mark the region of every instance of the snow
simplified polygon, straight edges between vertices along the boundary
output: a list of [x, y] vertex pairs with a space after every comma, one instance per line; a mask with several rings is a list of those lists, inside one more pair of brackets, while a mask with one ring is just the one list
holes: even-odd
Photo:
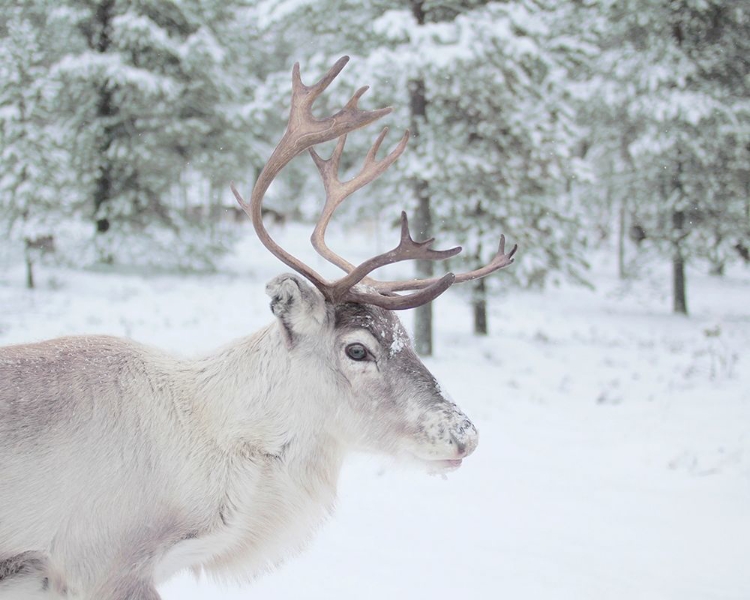
[[[249, 585], [228, 587], [182, 575], [161, 588], [164, 600], [305, 598], [310, 599], [455, 598], [708, 600], [750, 598], [750, 372], [746, 350], [750, 345], [750, 272], [741, 269], [720, 280], [689, 271], [690, 319], [669, 315], [668, 268], [624, 289], [611, 275], [615, 268], [599, 255], [590, 277], [597, 290], [563, 287], [540, 294], [513, 290], [491, 301], [489, 338], [471, 336], [471, 312], [462, 293], [452, 290], [435, 302], [437, 355], [426, 362], [443, 387], [472, 419], [481, 433], [478, 451], [444, 481], [379, 458], [357, 456], [348, 462], [342, 474], [337, 512], [305, 553]], [[270, 321], [265, 282], [283, 270], [255, 241], [250, 226], [219, 274], [196, 276], [79, 272], [45, 266], [38, 268], [39, 290], [26, 292], [22, 266], [0, 269], [0, 344], [21, 342], [74, 333], [123, 334], [179, 353], [199, 353]], [[354, 229], [331, 242], [358, 260], [381, 249], [371, 236]], [[294, 224], [272, 233], [299, 256], [311, 257], [306, 230]], [[395, 232], [377, 234], [383, 246], [392, 246]], [[401, 264], [387, 276], [407, 276]], [[327, 271], [316, 259], [310, 262], [316, 270]]]
[[123, 86], [131, 86], [136, 90], [149, 97], [166, 96], [174, 96], [178, 89], [176, 82], [170, 77], [155, 74], [144, 68], [134, 67], [124, 63], [122, 56], [115, 54], [104, 54], [91, 51], [76, 55], [69, 55], [64, 57], [55, 65], [53, 70], [55, 75], [92, 78], [96, 74], [106, 80], [115, 82]]

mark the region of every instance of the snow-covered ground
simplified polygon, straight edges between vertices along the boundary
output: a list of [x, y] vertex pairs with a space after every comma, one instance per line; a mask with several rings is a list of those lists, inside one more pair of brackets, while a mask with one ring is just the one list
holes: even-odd
[[[426, 476], [375, 457], [352, 458], [342, 474], [337, 512], [306, 552], [273, 573], [241, 587], [226, 587], [182, 575], [162, 588], [165, 600], [213, 598], [238, 599], [499, 599], [747, 600], [750, 596], [750, 282], [750, 272], [739, 270], [722, 280], [689, 273], [690, 319], [669, 315], [668, 270], [623, 292], [605, 264], [591, 273], [597, 291], [565, 287], [540, 294], [514, 291], [491, 302], [491, 336], [481, 340], [471, 335], [471, 313], [462, 296], [452, 290], [436, 302], [437, 355], [426, 363], [481, 430], [479, 450], [447, 479]], [[203, 351], [265, 324], [271, 319], [263, 289], [266, 280], [284, 269], [256, 243], [249, 230], [221, 274], [206, 276], [143, 276], [40, 269], [36, 292], [24, 291], [22, 268], [0, 270], [0, 344], [24, 342], [66, 334], [103, 332], [124, 335], [182, 353]], [[306, 257], [312, 256], [302, 230], [292, 226], [275, 234]], [[337, 245], [361, 253], [376, 249], [366, 236], [352, 232]]]

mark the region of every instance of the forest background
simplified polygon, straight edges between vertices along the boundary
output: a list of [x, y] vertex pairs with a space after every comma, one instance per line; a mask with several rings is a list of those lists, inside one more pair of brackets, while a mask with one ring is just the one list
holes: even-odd
[[[592, 286], [586, 254], [604, 245], [615, 253], [619, 278], [639, 278], [653, 263], [671, 262], [673, 311], [689, 313], [687, 264], [721, 277], [728, 265], [750, 261], [750, 10], [739, 0], [511, 1], [316, 1], [296, 0], [151, 2], [26, 0], [0, 3], [0, 211], [4, 264], [27, 263], [27, 286], [34, 286], [34, 263], [49, 261], [84, 268], [134, 268], [195, 271], [212, 270], [242, 231], [224, 225], [236, 212], [227, 183], [249, 188], [285, 128], [292, 63], [299, 61], [309, 82], [321, 75], [339, 55], [352, 55], [353, 71], [319, 103], [320, 114], [339, 105], [361, 82], [373, 86], [363, 102], [370, 107], [392, 105], [391, 128], [412, 130], [409, 148], [393, 170], [367, 192], [367, 202], [353, 201], [339, 209], [341, 223], [396, 221], [402, 207], [412, 216], [416, 233], [464, 245], [462, 264], [444, 268], [472, 268], [490, 258], [500, 232], [522, 248], [522, 258], [503, 277], [477, 281], [467, 299], [474, 307], [476, 333], [488, 331], [486, 301], [516, 286], [540, 288], [566, 280]], [[266, 202], [278, 219], [313, 220], [320, 209], [322, 189], [311, 161], [299, 159], [279, 177]], [[431, 354], [431, 307], [419, 310], [414, 327], [420, 353]], [[362, 133], [350, 137], [344, 168], [355, 166], [373, 138]], [[432, 274], [433, 264], [419, 264], [418, 274]]]

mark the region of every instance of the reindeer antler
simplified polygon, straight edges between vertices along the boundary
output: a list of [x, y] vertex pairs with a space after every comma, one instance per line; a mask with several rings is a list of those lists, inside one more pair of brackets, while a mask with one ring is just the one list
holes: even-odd
[[[324, 240], [326, 228], [336, 208], [349, 196], [381, 175], [404, 152], [409, 136], [408, 130], [395, 149], [382, 160], [377, 160], [376, 155], [388, 131], [385, 127], [372, 146], [359, 173], [346, 183], [338, 179], [339, 165], [348, 133], [375, 121], [391, 112], [391, 107], [368, 111], [360, 110], [356, 104], [369, 87], [359, 88], [341, 110], [328, 118], [316, 119], [312, 114], [312, 104], [343, 69], [350, 58], [344, 56], [315, 85], [307, 86], [301, 82], [299, 64], [294, 65], [292, 77], [292, 99], [289, 121], [285, 133], [258, 177], [248, 205], [232, 183], [231, 188], [241, 207], [250, 217], [260, 241], [280, 260], [312, 282], [331, 303], [348, 302], [367, 303], [394, 310], [410, 308], [430, 302], [455, 282], [483, 277], [512, 263], [516, 246], [506, 255], [504, 251], [505, 236], [501, 236], [499, 251], [492, 261], [482, 268], [456, 276], [450, 273], [438, 278], [397, 282], [380, 282], [367, 277], [371, 272], [383, 266], [406, 260], [442, 260], [460, 253], [461, 246], [441, 251], [430, 248], [434, 238], [416, 243], [411, 236], [405, 211], [401, 216], [401, 240], [395, 248], [355, 266], [329, 249]], [[287, 252], [273, 241], [262, 222], [261, 206], [264, 195], [276, 175], [296, 156], [305, 150], [309, 151], [321, 175], [326, 192], [326, 202], [311, 239], [317, 252], [347, 273], [343, 278], [329, 282], [307, 265]], [[324, 161], [312, 147], [337, 138], [338, 142], [330, 158]], [[419, 290], [409, 295], [397, 295], [396, 291]], [[366, 289], [354, 289], [361, 282], [366, 283]]]

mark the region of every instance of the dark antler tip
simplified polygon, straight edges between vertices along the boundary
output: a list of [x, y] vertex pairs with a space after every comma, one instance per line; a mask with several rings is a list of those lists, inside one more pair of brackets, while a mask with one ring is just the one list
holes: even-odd
[[498, 254], [504, 254], [505, 242], [505, 238], [504, 234], [501, 234], [498, 247]]
[[359, 99], [369, 90], [369, 86], [362, 86], [356, 90], [349, 102], [346, 106], [352, 107], [356, 106]]
[[396, 159], [403, 152], [407, 144], [410, 137], [410, 132], [407, 128], [402, 138], [396, 148], [392, 154], [396, 156]]
[[401, 234], [400, 232], [401, 239], [399, 244], [399, 248], [403, 244], [408, 241], [412, 241], [411, 234], [409, 228], [408, 218], [406, 212], [402, 210], [401, 215]]
[[518, 244], [515, 244], [508, 256], [511, 258], [513, 257], [518, 249]]
[[434, 252], [436, 253], [435, 258], [438, 260], [444, 260], [450, 258], [457, 255], [461, 252], [462, 248], [460, 246], [444, 250], [435, 250]]
[[334, 64], [330, 71], [333, 77], [337, 76], [346, 65], [349, 61], [349, 56], [343, 56]]

